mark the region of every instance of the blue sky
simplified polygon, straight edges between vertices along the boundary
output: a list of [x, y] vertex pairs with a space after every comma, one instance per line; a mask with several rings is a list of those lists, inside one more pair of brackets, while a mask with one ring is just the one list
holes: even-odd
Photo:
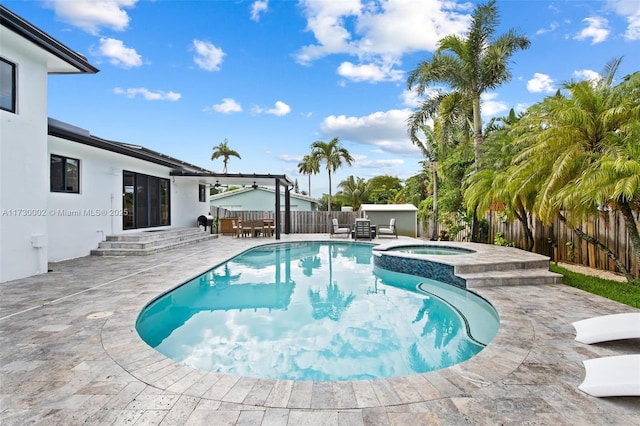
[[[94, 136], [143, 146], [217, 172], [223, 171], [222, 160], [210, 161], [212, 149], [226, 138], [242, 158], [230, 158], [229, 173], [284, 173], [299, 182], [300, 190], [308, 190], [308, 177], [298, 174], [297, 165], [313, 141], [339, 138], [355, 159], [354, 165], [340, 169], [334, 179], [333, 194], [339, 181], [350, 175], [366, 178], [386, 174], [406, 179], [419, 171], [422, 157], [406, 136], [405, 120], [420, 99], [406, 89], [406, 76], [422, 60], [430, 58], [440, 38], [451, 33], [464, 34], [476, 1], [405, 0], [229, 1], [48, 0], [44, 1], [6, 1], [2, 4], [64, 44], [86, 56], [101, 71], [95, 75], [49, 76], [49, 116], [89, 130]], [[640, 70], [640, 3], [636, 0], [580, 1], [513, 0], [497, 2], [501, 21], [497, 35], [512, 28], [529, 37], [532, 47], [513, 56], [511, 82], [484, 96], [483, 120], [505, 115], [511, 107], [520, 111], [555, 92], [561, 83], [573, 79], [595, 78], [611, 58], [624, 56], [619, 77]], [[325, 170], [311, 178], [311, 196], [328, 192], [328, 178]]]

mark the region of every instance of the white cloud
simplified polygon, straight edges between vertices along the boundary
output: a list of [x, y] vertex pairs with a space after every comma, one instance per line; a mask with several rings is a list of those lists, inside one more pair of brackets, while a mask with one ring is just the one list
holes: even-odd
[[350, 62], [344, 62], [338, 67], [337, 71], [339, 75], [353, 81], [358, 82], [366, 81], [374, 83], [385, 81], [398, 81], [403, 80], [404, 74], [402, 71], [390, 69], [394, 65], [389, 63], [378, 65], [372, 63], [368, 64], [356, 65]]
[[142, 65], [142, 61], [141, 56], [137, 53], [135, 49], [127, 47], [124, 44], [121, 40], [110, 38], [100, 38], [100, 45], [97, 54], [109, 58], [109, 62], [113, 65], [126, 68], [138, 67]]
[[417, 108], [420, 104], [423, 98], [414, 90], [404, 89], [400, 97], [402, 100], [402, 105], [412, 108]]
[[242, 111], [242, 108], [240, 104], [236, 102], [233, 98], [223, 98], [221, 103], [213, 105], [212, 107], [206, 107], [204, 110], [205, 112], [212, 111], [212, 110], [219, 113], [228, 114]]
[[116, 88], [112, 91], [116, 94], [122, 95], [128, 98], [133, 98], [140, 94], [145, 100], [154, 101], [176, 101], [181, 98], [181, 94], [170, 91], [171, 92], [157, 91], [153, 92], [145, 88], [132, 88], [124, 89], [120, 88]]
[[396, 81], [403, 78], [401, 71], [392, 69], [400, 63], [400, 58], [406, 53], [425, 50], [433, 51], [442, 37], [451, 34], [463, 34], [467, 30], [470, 16], [466, 14], [473, 6], [469, 3], [459, 4], [446, 0], [435, 0], [417, 3], [410, 0], [389, 0], [382, 2], [362, 2], [358, 0], [326, 1], [301, 0], [303, 14], [307, 20], [307, 30], [314, 34], [317, 43], [303, 46], [296, 55], [296, 60], [301, 64], [308, 64], [315, 60], [331, 54], [348, 54], [358, 58], [359, 65], [344, 61], [338, 70], [340, 75], [355, 81]]
[[302, 161], [303, 157], [303, 155], [296, 155], [282, 154], [278, 156], [278, 160], [279, 159], [285, 162], [296, 163], [298, 163]]
[[253, 107], [253, 112], [257, 114], [269, 114], [279, 116], [283, 116], [289, 114], [291, 110], [290, 106], [285, 103], [281, 101], [276, 101], [273, 108], [267, 109], [257, 106]]
[[492, 117], [497, 116], [502, 113], [509, 110], [509, 108], [505, 102], [495, 100], [499, 96], [495, 93], [484, 93], [481, 97], [481, 108], [482, 116], [487, 117]]
[[57, 16], [63, 20], [92, 34], [98, 34], [100, 28], [105, 27], [117, 31], [123, 31], [128, 27], [130, 18], [124, 8], [129, 8], [134, 7], [138, 0], [103, 0], [99, 1], [91, 0], [48, 0], [45, 4], [54, 10]]
[[584, 80], [595, 82], [599, 81], [601, 79], [601, 75], [599, 73], [592, 70], [584, 69], [586, 70], [577, 70], [573, 72], [573, 76], [575, 79], [583, 81]]
[[251, 19], [255, 21], [259, 21], [260, 17], [260, 15], [268, 10], [268, 0], [257, 0], [252, 4], [251, 9]]
[[559, 26], [558, 23], [554, 22], [550, 24], [551, 25], [547, 28], [542, 28], [536, 31], [535, 35], [541, 35], [548, 32], [552, 32], [556, 30], [558, 27]]
[[434, 50], [439, 40], [444, 36], [450, 34], [462, 34], [468, 29], [469, 15], [459, 13], [470, 9], [468, 4], [459, 5], [453, 2], [442, 0], [421, 2], [417, 8], [415, 1], [399, 0], [389, 0], [385, 2], [364, 4], [358, 0], [328, 1], [302, 0], [303, 13], [307, 20], [307, 30], [312, 31], [318, 43], [303, 47], [297, 56], [299, 63], [307, 63], [324, 56], [336, 53], [345, 53], [365, 57], [377, 56], [391, 58], [398, 58], [409, 51]]
[[202, 69], [209, 71], [218, 71], [225, 55], [222, 49], [209, 42], [193, 39], [193, 45], [196, 52], [196, 56], [194, 56], [194, 62]]
[[321, 124], [321, 133], [328, 138], [336, 137], [361, 144], [375, 146], [383, 151], [410, 155], [419, 154], [419, 149], [412, 144], [407, 136], [406, 121], [411, 111], [407, 109], [395, 109], [383, 112], [377, 112], [364, 116], [358, 117], [342, 115], [338, 116], [332, 115], [325, 118]]
[[604, 18], [600, 17], [591, 17], [583, 19], [583, 20], [588, 26], [573, 38], [579, 40], [591, 39], [591, 45], [596, 44], [605, 41], [610, 33], [610, 31], [607, 27], [609, 22]]
[[625, 39], [631, 41], [636, 40], [640, 40], [640, 8], [638, 5], [637, 1], [631, 0], [608, 0], [609, 6], [619, 15], [624, 17], [627, 21], [628, 25], [624, 35]]
[[538, 93], [543, 92], [548, 93], [552, 93], [556, 90], [553, 85], [555, 81], [551, 77], [545, 74], [539, 73], [534, 73], [534, 78], [528, 81], [526, 86], [528, 91], [534, 93]]
[[401, 159], [392, 159], [374, 160], [364, 159], [362, 160], [356, 160], [355, 166], [361, 168], [370, 168], [375, 169], [386, 168], [390, 168], [402, 166], [406, 162]]

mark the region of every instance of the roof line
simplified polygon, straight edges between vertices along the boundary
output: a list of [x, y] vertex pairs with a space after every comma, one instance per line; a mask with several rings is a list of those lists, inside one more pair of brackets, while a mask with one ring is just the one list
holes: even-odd
[[74, 131], [71, 126], [53, 119], [49, 119], [48, 130], [48, 135], [53, 136], [112, 152], [143, 160], [168, 167], [175, 170], [181, 171], [185, 169], [194, 169], [200, 172], [209, 172], [206, 169], [193, 165], [163, 154], [141, 147], [137, 149], [128, 144], [111, 141], [93, 136], [86, 132], [79, 133], [78, 130]]
[[[22, 37], [61, 59], [74, 67], [83, 73], [87, 73], [94, 74], [100, 71], [99, 69], [90, 64], [84, 56], [74, 51], [23, 19], [8, 9], [4, 5], [0, 5], [0, 25], [16, 33]], [[54, 73], [57, 74], [67, 74], [65, 73]]]

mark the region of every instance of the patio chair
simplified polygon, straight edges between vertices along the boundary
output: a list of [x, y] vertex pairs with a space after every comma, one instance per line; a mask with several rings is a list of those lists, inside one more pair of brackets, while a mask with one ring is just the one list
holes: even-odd
[[579, 385], [578, 389], [590, 395], [597, 397], [620, 396], [640, 396], [640, 354], [633, 354], [596, 358], [583, 361], [586, 374], [583, 382]]
[[395, 227], [396, 220], [395, 218], [391, 218], [388, 226], [380, 225], [377, 228], [377, 234], [379, 237], [383, 235], [394, 236], [398, 238], [397, 234], [396, 225]]
[[267, 218], [263, 219], [263, 230], [262, 232], [263, 236], [268, 237], [266, 236], [270, 237], [274, 235], [275, 231], [275, 224], [273, 219], [272, 219]]
[[241, 221], [239, 220], [231, 219], [232, 236], [239, 237], [243, 234], [243, 230]]
[[369, 219], [356, 219], [354, 230], [354, 240], [363, 239], [371, 240], [372, 236], [371, 225]]
[[574, 340], [587, 344], [616, 340], [636, 338], [640, 338], [640, 311], [633, 313], [625, 313], [599, 316], [574, 322], [572, 324], [576, 330], [576, 336]]
[[330, 235], [330, 237], [333, 237], [334, 235], [338, 235], [342, 234], [347, 236], [348, 237], [349, 237], [351, 233], [351, 229], [348, 227], [340, 227], [336, 218], [332, 218], [332, 225]]

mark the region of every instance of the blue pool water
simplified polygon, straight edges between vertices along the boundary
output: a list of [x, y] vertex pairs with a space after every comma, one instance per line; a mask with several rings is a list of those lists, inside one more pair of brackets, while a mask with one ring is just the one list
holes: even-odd
[[461, 248], [447, 247], [439, 246], [417, 245], [411, 246], [402, 246], [390, 248], [386, 251], [393, 251], [413, 254], [434, 255], [456, 255], [472, 253], [474, 251]]
[[198, 369], [262, 378], [325, 381], [339, 381], [384, 378], [431, 371], [459, 363], [477, 354], [496, 334], [499, 321], [494, 309], [485, 301], [472, 293], [428, 279], [384, 270], [373, 266], [372, 246], [367, 244], [328, 242], [274, 244], [255, 248], [238, 256], [160, 297], [146, 307], [139, 316], [136, 327], [142, 339], [168, 357]]

